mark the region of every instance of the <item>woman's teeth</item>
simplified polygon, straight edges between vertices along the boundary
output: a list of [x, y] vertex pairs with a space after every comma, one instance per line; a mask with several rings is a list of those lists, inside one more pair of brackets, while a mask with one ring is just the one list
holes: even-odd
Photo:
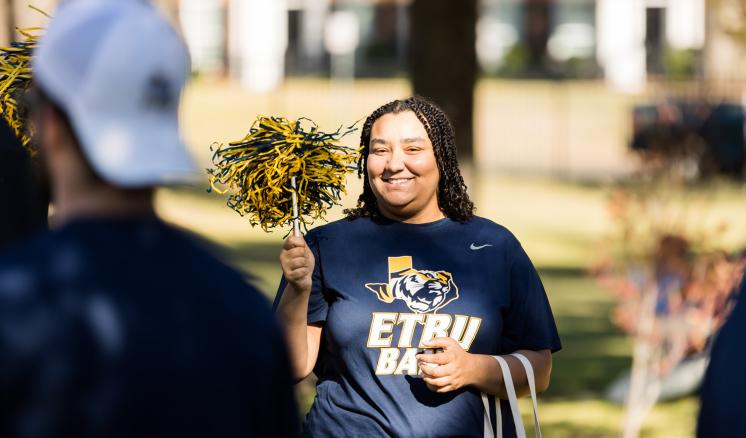
[[385, 181], [387, 182], [387, 183], [396, 185], [400, 185], [405, 183], [411, 180], [413, 178], [397, 178], [395, 179], [391, 178]]

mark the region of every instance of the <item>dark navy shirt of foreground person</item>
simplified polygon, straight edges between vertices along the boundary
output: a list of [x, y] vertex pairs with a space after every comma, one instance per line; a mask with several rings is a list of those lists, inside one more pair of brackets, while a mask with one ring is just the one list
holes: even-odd
[[[479, 392], [471, 387], [441, 394], [430, 391], [419, 377], [415, 356], [422, 341], [433, 337], [450, 336], [469, 352], [494, 355], [510, 353], [520, 349], [558, 351], [561, 346], [547, 297], [536, 271], [516, 238], [506, 228], [482, 218], [475, 218], [464, 224], [446, 218], [426, 225], [362, 218], [353, 220], [344, 219], [312, 230], [306, 237], [316, 261], [308, 313], [308, 322], [324, 322], [321, 347], [314, 371], [318, 378], [316, 398], [305, 420], [304, 435], [316, 437], [359, 436], [432, 437], [483, 437], [483, 407]], [[503, 437], [515, 436], [515, 431], [507, 402], [502, 402]], [[283, 280], [275, 305], [284, 289]]]
[[296, 412], [288, 360], [280, 331], [265, 299], [239, 276], [193, 243], [194, 239], [154, 219], [125, 219], [117, 220], [79, 220], [41, 236], [22, 247], [11, 248], [0, 254], [0, 437], [214, 437], [289, 436], [297, 434]]
[[746, 412], [744, 408], [743, 398], [746, 393], [746, 328], [746, 279], [741, 284], [737, 303], [731, 315], [715, 338], [710, 361], [701, 390], [701, 407], [697, 429], [698, 438], [721, 437], [746, 437]]

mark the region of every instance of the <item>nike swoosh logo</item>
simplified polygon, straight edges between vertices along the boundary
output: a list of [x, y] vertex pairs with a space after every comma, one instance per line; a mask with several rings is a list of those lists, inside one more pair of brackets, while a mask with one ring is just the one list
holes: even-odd
[[488, 244], [483, 244], [485, 245], [476, 246], [473, 242], [470, 246], [470, 249], [473, 250], [479, 250], [484, 248], [493, 246], [494, 245]]

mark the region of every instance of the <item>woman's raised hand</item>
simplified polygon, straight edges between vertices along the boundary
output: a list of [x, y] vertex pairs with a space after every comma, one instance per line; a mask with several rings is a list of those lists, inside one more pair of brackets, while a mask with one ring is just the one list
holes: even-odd
[[280, 254], [280, 262], [284, 276], [291, 288], [298, 293], [310, 293], [312, 284], [312, 276], [315, 261], [314, 257], [303, 236], [290, 235], [285, 243]]

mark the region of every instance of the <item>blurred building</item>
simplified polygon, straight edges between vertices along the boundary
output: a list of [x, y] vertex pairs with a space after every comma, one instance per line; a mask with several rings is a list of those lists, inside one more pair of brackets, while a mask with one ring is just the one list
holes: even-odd
[[[708, 13], [705, 0], [482, 0], [477, 27], [478, 36], [477, 47], [480, 64], [485, 74], [510, 77], [585, 78], [604, 77], [612, 88], [632, 91], [642, 89], [649, 77], [674, 76], [725, 78], [737, 76], [723, 59], [734, 57], [741, 49], [721, 30], [720, 10]], [[356, 40], [350, 55], [355, 77], [385, 77], [405, 74], [409, 36], [409, 0], [179, 0], [179, 16], [192, 52], [195, 69], [204, 74], [226, 73], [240, 79], [248, 88], [260, 91], [273, 89], [287, 75], [328, 75], [333, 72], [336, 55], [327, 38], [332, 33], [339, 40]], [[341, 26], [334, 16], [345, 11], [356, 23]], [[542, 58], [540, 65], [531, 64], [537, 50]]]
[[[484, 74], [507, 77], [574, 78], [604, 78], [614, 89], [639, 91], [649, 79], [669, 76], [718, 80], [745, 79], [743, 57], [743, 44], [733, 38], [733, 27], [744, 26], [744, 6], [740, 0], [720, 0], [714, 3], [703, 0], [482, 0], [477, 23], [477, 55]], [[180, 25], [191, 51], [195, 73], [207, 75], [228, 75], [241, 80], [250, 90], [265, 91], [273, 89], [288, 75], [310, 75], [351, 74], [357, 77], [386, 77], [406, 74], [411, 0], [155, 0]], [[0, 4], [0, 41], [9, 41], [13, 27], [25, 27], [43, 24], [42, 17], [22, 2], [9, 0]], [[33, 4], [48, 12], [53, 10], [58, 0], [38, 0]], [[340, 63], [348, 67], [334, 70]], [[347, 15], [338, 20], [340, 11]]]
[[[624, 167], [632, 125], [632, 107], [637, 103], [650, 104], [671, 99], [727, 101], [739, 107], [746, 76], [746, 4], [743, 0], [479, 0], [479, 13], [475, 21], [476, 49], [482, 76], [505, 80], [477, 82], [474, 107], [474, 158], [480, 167], [568, 175], [609, 175]], [[353, 100], [350, 83], [354, 78], [409, 77], [411, 26], [414, 1], [427, 5], [427, 0], [154, 0], [180, 28], [188, 45], [195, 75], [225, 77], [238, 81], [253, 94], [278, 90], [286, 77], [303, 76], [334, 78], [329, 107], [344, 112]], [[14, 27], [43, 25], [46, 20], [22, 2], [0, 2], [0, 39], [8, 41]], [[51, 13], [58, 0], [35, 0], [33, 4]], [[514, 84], [509, 80], [543, 79]], [[446, 34], [449, 26], [440, 24]]]

